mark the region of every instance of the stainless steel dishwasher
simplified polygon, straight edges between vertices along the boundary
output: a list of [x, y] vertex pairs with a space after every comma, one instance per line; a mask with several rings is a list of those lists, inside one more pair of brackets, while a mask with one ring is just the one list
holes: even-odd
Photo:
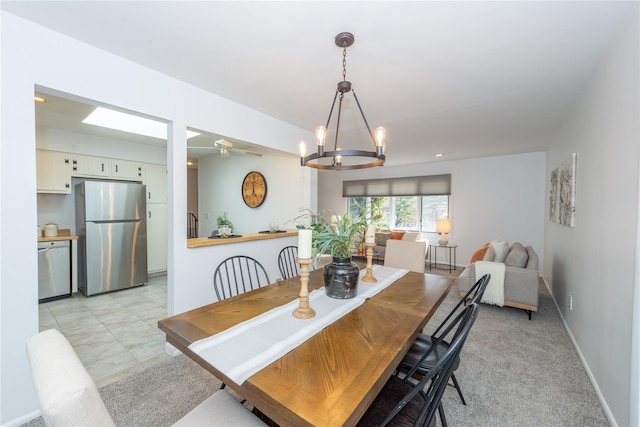
[[70, 240], [59, 241], [38, 242], [38, 297], [40, 302], [51, 300], [71, 295], [71, 279]]

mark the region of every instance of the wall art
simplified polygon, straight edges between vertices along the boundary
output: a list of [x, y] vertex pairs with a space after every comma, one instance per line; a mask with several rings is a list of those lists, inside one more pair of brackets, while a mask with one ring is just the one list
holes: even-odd
[[563, 225], [574, 227], [575, 223], [575, 210], [576, 188], [576, 153], [572, 153], [572, 155], [560, 165], [558, 176], [558, 222]]

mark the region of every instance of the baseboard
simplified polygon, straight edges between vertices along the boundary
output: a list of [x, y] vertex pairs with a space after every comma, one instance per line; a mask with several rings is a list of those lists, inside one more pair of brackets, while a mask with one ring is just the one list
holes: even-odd
[[546, 280], [542, 277], [543, 282], [550, 294], [558, 313], [574, 347], [590, 381], [601, 405], [604, 413], [612, 427], [619, 427], [603, 395], [600, 390], [597, 382], [584, 356], [569, 327], [549, 286]]
[[169, 354], [170, 356], [175, 357], [181, 354], [182, 354], [182, 352], [172, 345], [170, 343], [166, 342], [165, 345], [165, 353]]
[[41, 416], [41, 412], [39, 409], [37, 410], [10, 421], [5, 424], [2, 424], [2, 427], [19, 427]]

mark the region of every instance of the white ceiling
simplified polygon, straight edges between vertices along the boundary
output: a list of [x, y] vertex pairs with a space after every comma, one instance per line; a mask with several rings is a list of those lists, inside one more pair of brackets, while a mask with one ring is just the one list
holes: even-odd
[[[502, 1], [496, 2], [412, 1], [284, 2], [206, 1], [172, 2], [4, 1], [0, 3], [4, 10], [195, 85], [310, 131], [326, 121], [337, 82], [342, 79], [342, 52], [334, 43], [334, 35], [347, 30], [355, 35], [355, 44], [347, 50], [347, 79], [352, 82], [371, 127], [383, 124], [388, 130], [387, 165], [434, 161], [433, 153], [444, 152], [446, 160], [540, 151], [545, 150], [553, 133], [563, 121], [618, 34], [638, 8], [638, 1]], [[350, 129], [363, 126], [360, 121], [353, 122], [352, 102], [340, 127]], [[347, 145], [345, 136], [341, 136], [341, 145]]]

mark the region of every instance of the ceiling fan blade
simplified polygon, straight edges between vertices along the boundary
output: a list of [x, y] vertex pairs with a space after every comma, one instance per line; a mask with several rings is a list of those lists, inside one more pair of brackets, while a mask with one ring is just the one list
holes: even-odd
[[233, 148], [232, 151], [236, 151], [245, 154], [260, 157], [262, 157], [262, 154], [257, 152], [244, 149]]

